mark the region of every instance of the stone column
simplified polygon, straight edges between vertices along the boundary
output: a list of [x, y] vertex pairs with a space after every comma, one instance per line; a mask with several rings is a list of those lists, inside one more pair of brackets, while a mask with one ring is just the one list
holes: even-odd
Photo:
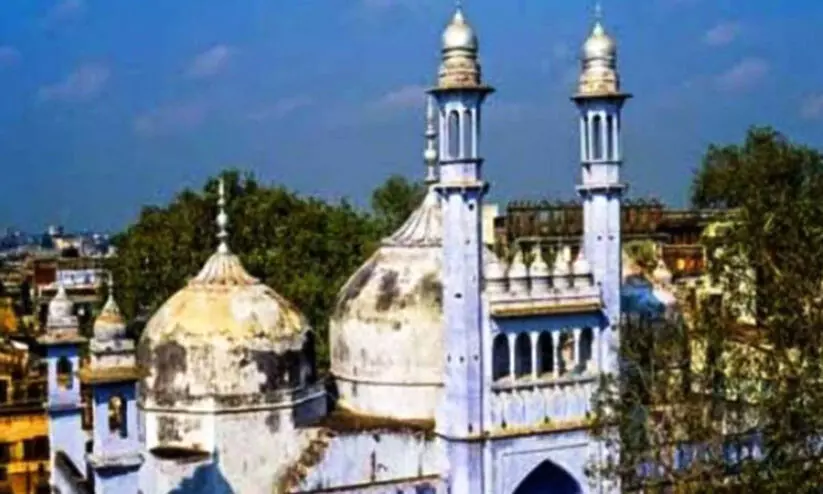
[[552, 347], [553, 355], [553, 373], [555, 378], [560, 378], [560, 331], [552, 331], [551, 333], [553, 348]]
[[510, 378], [513, 382], [516, 378], [516, 367], [515, 363], [516, 355], [515, 349], [516, 337], [518, 335], [511, 333], [507, 334], [509, 353], [509, 370]]
[[601, 112], [600, 116], [601, 154], [601, 159], [611, 159], [608, 155], [608, 148], [610, 139], [607, 121], [607, 117], [606, 112]]
[[537, 379], [539, 373], [540, 363], [538, 360], [539, 355], [537, 350], [540, 333], [535, 331], [530, 332], [531, 352], [532, 374], [532, 379]]

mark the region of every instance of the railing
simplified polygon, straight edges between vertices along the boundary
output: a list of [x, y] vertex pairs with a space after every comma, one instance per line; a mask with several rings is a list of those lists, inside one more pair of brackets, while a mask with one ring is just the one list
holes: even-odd
[[530, 377], [496, 383], [492, 386], [491, 407], [491, 417], [493, 428], [506, 429], [518, 429], [540, 427], [583, 421], [590, 409], [591, 398], [597, 386], [597, 375], [590, 372], [579, 374], [569, 374], [558, 379], [552, 374], [547, 374], [534, 378]]

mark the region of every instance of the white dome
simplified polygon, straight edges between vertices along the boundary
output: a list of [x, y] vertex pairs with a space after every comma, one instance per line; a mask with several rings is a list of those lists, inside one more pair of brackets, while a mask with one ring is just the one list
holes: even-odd
[[303, 385], [302, 364], [314, 364], [306, 361], [311, 350], [310, 329], [305, 317], [288, 301], [247, 273], [237, 257], [226, 249], [213, 254], [196, 277], [164, 303], [149, 321], [140, 339], [138, 354], [141, 364], [148, 372], [141, 386], [142, 405], [173, 408], [206, 402], [226, 407], [279, 401], [284, 388], [288, 389]]
[[477, 37], [473, 29], [466, 21], [462, 9], [457, 9], [451, 21], [443, 32], [442, 39], [443, 50], [459, 50], [476, 51], [478, 48], [478, 42]]
[[[443, 380], [443, 353], [444, 331], [442, 300], [442, 213], [437, 194], [431, 189], [423, 202], [400, 229], [384, 241], [381, 247], [348, 281], [340, 292], [335, 312], [330, 323], [331, 370], [338, 388], [340, 405], [357, 413], [402, 419], [431, 420], [434, 416]], [[487, 251], [484, 258], [489, 262], [494, 261], [494, 255]]]

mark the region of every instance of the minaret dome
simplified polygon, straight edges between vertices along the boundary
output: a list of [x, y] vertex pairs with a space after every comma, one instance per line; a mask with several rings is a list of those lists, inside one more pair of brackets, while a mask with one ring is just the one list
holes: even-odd
[[467, 21], [459, 3], [452, 18], [442, 34], [442, 61], [439, 72], [438, 89], [476, 88], [481, 86], [481, 68], [478, 60], [479, 42], [474, 30]]
[[581, 73], [578, 86], [578, 95], [583, 96], [601, 96], [620, 93], [620, 81], [617, 66], [617, 44], [614, 38], [607, 33], [602, 22], [600, 10], [598, 6], [595, 23], [590, 34], [583, 44], [581, 51]]
[[478, 47], [478, 41], [475, 33], [472, 27], [467, 23], [464, 15], [462, 9], [458, 6], [451, 21], [447, 26], [442, 35], [443, 51], [460, 49], [461, 50], [477, 51]]

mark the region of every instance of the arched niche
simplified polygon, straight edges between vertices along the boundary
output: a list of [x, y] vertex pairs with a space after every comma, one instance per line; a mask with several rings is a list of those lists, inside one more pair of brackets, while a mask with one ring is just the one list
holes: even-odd
[[526, 476], [516, 488], [513, 494], [541, 494], [545, 493], [560, 494], [582, 494], [583, 490], [577, 481], [564, 469], [552, 462], [547, 460], [540, 464]]

